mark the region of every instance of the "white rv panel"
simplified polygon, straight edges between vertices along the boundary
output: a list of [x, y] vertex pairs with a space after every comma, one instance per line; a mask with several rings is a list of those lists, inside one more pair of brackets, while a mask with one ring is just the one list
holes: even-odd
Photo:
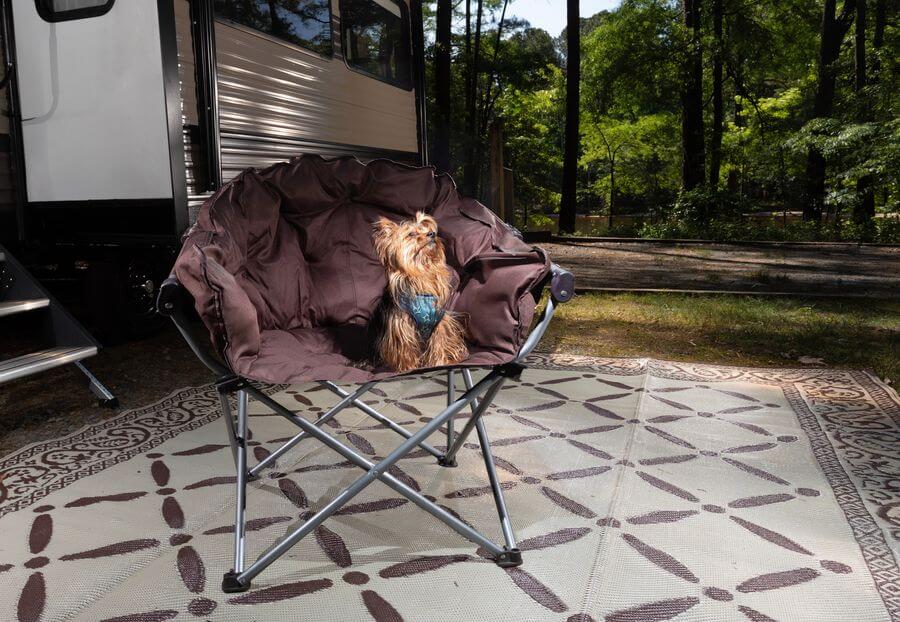
[[28, 199], [33, 202], [59, 201], [172, 198], [173, 194], [157, 4], [156, 0], [117, 0], [107, 14], [49, 24], [38, 15], [34, 0], [12, 0], [15, 33]]

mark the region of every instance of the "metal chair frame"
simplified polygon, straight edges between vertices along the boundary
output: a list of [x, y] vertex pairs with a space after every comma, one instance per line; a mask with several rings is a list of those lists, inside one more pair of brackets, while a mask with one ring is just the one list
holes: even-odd
[[[493, 367], [476, 383], [468, 367], [447, 369], [447, 406], [416, 432], [409, 431], [360, 399], [379, 382], [368, 382], [351, 392], [329, 381], [318, 383], [342, 399], [313, 422], [306, 420], [271, 398], [252, 381], [236, 375], [202, 349], [189, 328], [182, 287], [174, 278], [168, 279], [160, 290], [159, 312], [171, 317], [193, 351], [219, 378], [216, 384], [236, 471], [233, 568], [223, 576], [223, 592], [241, 592], [249, 589], [254, 578], [377, 479], [467, 539], [479, 545], [503, 568], [519, 566], [522, 560], [494, 461], [483, 416], [506, 381], [518, 378], [525, 367], [521, 362], [534, 348], [547, 329], [558, 304], [572, 298], [574, 282], [571, 274], [553, 265], [549, 298], [540, 319], [520, 349], [514, 361]], [[314, 438], [363, 470], [361, 476], [249, 564], [245, 564], [245, 516], [247, 500], [247, 483], [259, 477], [260, 472], [306, 438]], [[389, 473], [391, 467], [417, 448], [435, 457], [443, 467], [456, 467], [456, 456], [474, 429], [477, 435], [502, 529], [503, 546], [496, 544], [472, 527]], [[373, 462], [323, 430], [321, 426], [348, 407], [355, 407], [403, 437], [403, 442], [378, 462]], [[253, 466], [247, 466], [248, 404], [251, 397], [274, 413], [283, 417], [301, 429], [298, 433]], [[442, 429], [445, 436], [447, 449], [443, 452], [426, 441]], [[467, 407], [472, 411], [459, 433], [454, 430], [454, 418]], [[457, 369], [461, 372], [466, 390], [457, 398], [455, 383]], [[236, 414], [230, 403], [230, 394], [236, 394]]]

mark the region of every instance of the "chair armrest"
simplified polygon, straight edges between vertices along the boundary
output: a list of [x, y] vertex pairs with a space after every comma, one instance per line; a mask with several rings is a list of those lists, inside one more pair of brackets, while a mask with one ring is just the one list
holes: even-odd
[[156, 307], [159, 314], [171, 318], [176, 327], [199, 360], [218, 377], [223, 377], [232, 375], [228, 367], [209, 354], [200, 344], [189, 325], [185, 303], [189, 298], [188, 292], [176, 277], [172, 275], [163, 281], [160, 287]]
[[165, 279], [160, 286], [156, 306], [157, 312], [161, 315], [169, 317], [173, 316], [177, 311], [182, 309], [186, 291], [176, 277], [173, 275]]
[[550, 293], [556, 303], [563, 303], [571, 300], [574, 295], [575, 279], [574, 275], [570, 272], [551, 262]]

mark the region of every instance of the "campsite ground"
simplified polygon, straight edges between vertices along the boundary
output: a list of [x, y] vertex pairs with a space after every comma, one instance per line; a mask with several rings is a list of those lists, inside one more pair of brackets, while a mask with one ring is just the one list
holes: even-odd
[[900, 381], [900, 300], [879, 300], [666, 293], [587, 293], [562, 306], [541, 346], [545, 350], [602, 356], [644, 357], [745, 366], [826, 366], [875, 370], [878, 375], [895, 383]]
[[573, 271], [580, 289], [661, 289], [774, 293], [800, 293], [810, 296], [865, 296], [900, 299], [900, 246], [859, 245], [851, 243], [682, 243], [666, 241], [613, 240], [593, 241], [571, 238], [565, 243], [556, 238], [554, 243], [542, 244], [555, 262]]
[[[900, 378], [900, 301], [823, 299], [714, 295], [585, 293], [562, 307], [552, 328], [540, 346], [542, 350], [602, 356], [642, 357], [751, 366], [826, 366], [871, 369], [896, 383]], [[61, 436], [115, 414], [112, 410], [97, 407], [81, 374], [72, 365], [5, 385], [0, 393], [0, 458], [32, 442]], [[145, 339], [106, 348], [95, 358], [87, 361], [89, 368], [116, 393], [124, 410], [148, 404], [181, 387], [210, 382], [210, 374], [200, 366], [174, 328], [167, 326], [162, 332]]]
[[[869, 369], [897, 384], [900, 377], [900, 247], [841, 245], [741, 245], [590, 241], [544, 244], [557, 263], [575, 271], [579, 289], [590, 289], [562, 307], [540, 346], [541, 350], [601, 356], [641, 357], [750, 366], [821, 366]], [[97, 407], [80, 372], [71, 365], [2, 386], [0, 393], [0, 457], [31, 442], [57, 437], [114, 414], [112, 410]], [[162, 331], [150, 337], [106, 348], [86, 364], [118, 397], [124, 409], [147, 405], [178, 388], [210, 382], [210, 374], [198, 363], [174, 328], [167, 324]], [[680, 291], [661, 293], [634, 293], [620, 290], [662, 288]], [[753, 296], [711, 292], [736, 291], [761, 292]], [[771, 296], [765, 292], [791, 292], [792, 296]], [[851, 296], [838, 299], [821, 296], [838, 293]], [[705, 290], [702, 294], [683, 293], [687, 290]]]

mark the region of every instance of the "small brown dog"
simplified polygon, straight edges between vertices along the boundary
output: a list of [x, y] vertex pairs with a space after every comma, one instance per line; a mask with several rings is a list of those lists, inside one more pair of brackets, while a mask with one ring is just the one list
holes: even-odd
[[404, 372], [420, 367], [434, 367], [458, 363], [469, 356], [464, 339], [465, 329], [459, 321], [444, 309], [451, 294], [451, 272], [446, 263], [443, 244], [437, 234], [437, 222], [423, 212], [418, 212], [414, 220], [408, 220], [396, 223], [382, 216], [374, 225], [374, 248], [387, 273], [389, 296], [383, 308], [383, 326], [378, 337], [378, 352], [382, 362], [399, 372]]

